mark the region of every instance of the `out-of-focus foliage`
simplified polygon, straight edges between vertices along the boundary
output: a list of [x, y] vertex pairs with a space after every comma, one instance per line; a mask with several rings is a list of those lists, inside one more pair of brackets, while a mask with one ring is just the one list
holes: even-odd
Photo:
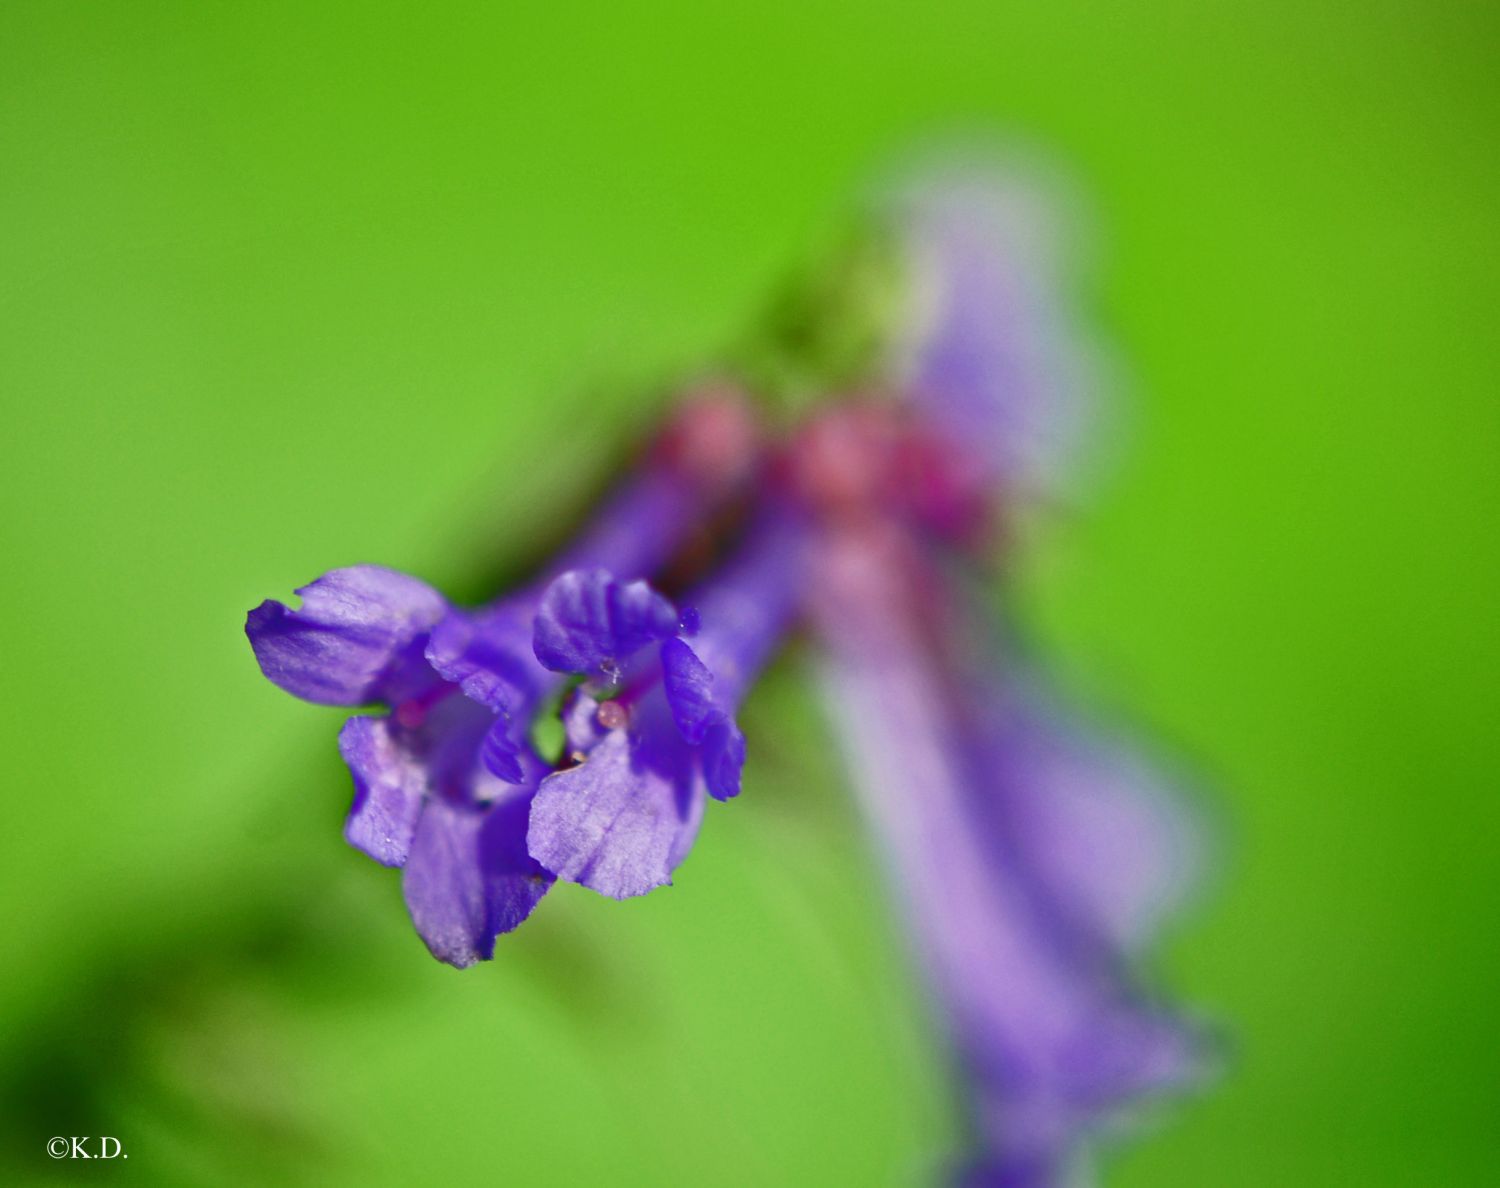
[[144, 1183], [902, 1183], [920, 1174], [952, 1125], [942, 1070], [815, 706], [789, 657], [746, 708], [753, 753], [742, 800], [711, 820], [674, 890], [621, 906], [564, 886], [493, 965], [459, 974], [432, 963], [401, 916], [396, 884], [339, 839], [348, 781], [332, 749], [333, 724], [262, 682], [239, 631], [245, 609], [338, 564], [379, 560], [477, 597], [581, 510], [616, 450], [651, 419], [641, 391], [725, 347], [894, 152], [955, 131], [1016, 131], [1071, 167], [1099, 212], [1098, 324], [1131, 368], [1110, 439], [1131, 438], [1089, 516], [1039, 531], [1017, 559], [1031, 633], [1064, 659], [1074, 692], [1154, 728], [1221, 786], [1229, 874], [1169, 961], [1180, 992], [1229, 1020], [1237, 1049], [1222, 1085], [1110, 1168], [1118, 1185], [1473, 1183], [1492, 1167], [1493, 931], [1483, 910], [1500, 744], [1492, 727], [1495, 240], [1493, 14], [1478, 4], [1094, 5], [618, 9], [584, 19], [549, 11], [9, 4], [0, 15], [0, 330], [7, 819], [0, 846], [8, 957], [0, 989], [0, 1161], [8, 1184], [77, 1176], [43, 1149], [51, 1135], [118, 1135], [130, 1157], [107, 1174]]

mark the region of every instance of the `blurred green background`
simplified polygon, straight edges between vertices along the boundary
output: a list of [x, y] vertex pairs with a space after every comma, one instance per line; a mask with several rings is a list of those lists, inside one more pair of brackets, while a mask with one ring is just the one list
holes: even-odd
[[[938, 1052], [796, 656], [775, 670], [748, 710], [755, 755], [743, 800], [716, 807], [674, 890], [621, 906], [563, 886], [490, 965], [459, 974], [429, 960], [404, 918], [397, 879], [342, 845], [347, 789], [332, 742], [341, 713], [299, 705], [260, 679], [241, 631], [245, 609], [338, 564], [380, 560], [468, 596], [576, 513], [654, 406], [641, 393], [724, 345], [874, 174], [929, 138], [993, 129], [1025, 138], [1065, 165], [1097, 210], [1095, 314], [1128, 367], [1129, 436], [1100, 499], [1039, 542], [1020, 565], [1025, 620], [1076, 691], [1127, 712], [1204, 772], [1226, 835], [1218, 886], [1169, 944], [1163, 970], [1183, 997], [1226, 1023], [1233, 1044], [1224, 1080], [1107, 1162], [1110, 1185], [1422, 1185], [1491, 1182], [1496, 1164], [1495, 718], [1496, 64], [1493, 8], [1479, 3], [1193, 2], [569, 7], [12, 3], [0, 11], [0, 257], [6, 811], [0, 842], [7, 953], [0, 988], [0, 1167], [11, 1184], [50, 1177], [156, 1183], [906, 1184], [920, 1181], [957, 1126]], [[43, 1146], [52, 1135], [118, 1135], [129, 1162], [54, 1165]]]

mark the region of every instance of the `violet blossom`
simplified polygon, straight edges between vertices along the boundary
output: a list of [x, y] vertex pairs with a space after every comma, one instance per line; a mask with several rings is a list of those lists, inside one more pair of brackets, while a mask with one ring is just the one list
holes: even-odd
[[[894, 876], [897, 899], [968, 1087], [976, 1145], [972, 1183], [1059, 1186], [1081, 1171], [1082, 1144], [1118, 1121], [1142, 1098], [1180, 1085], [1193, 1074], [1197, 1061], [1193, 1032], [1141, 992], [1130, 965], [1168, 901], [1185, 828], [1159, 790], [1080, 740], [1078, 730], [1040, 709], [1018, 675], [1013, 698], [995, 699], [1009, 661], [998, 651], [956, 660], [977, 639], [918, 540], [904, 533], [845, 526], [822, 541], [814, 589], [824, 683], [865, 810]], [[965, 669], [990, 666], [982, 683]]]
[[[532, 796], [551, 767], [529, 741], [530, 720], [563, 679], [538, 661], [533, 650], [533, 625], [546, 580], [473, 611], [453, 607], [426, 583], [388, 569], [366, 565], [334, 570], [298, 591], [304, 602], [295, 610], [269, 599], [250, 612], [245, 629], [265, 676], [290, 693], [318, 704], [353, 706], [384, 704], [387, 713], [349, 718], [338, 742], [355, 784], [355, 797], [344, 828], [347, 841], [382, 864], [403, 868], [403, 892], [416, 929], [436, 958], [461, 967], [492, 956], [495, 936], [519, 926], [551, 886], [555, 875], [531, 856], [526, 845]], [[551, 573], [581, 565], [604, 565], [632, 575], [656, 572], [680, 549], [713, 505], [739, 484], [750, 426], [739, 400], [723, 395], [687, 405], [661, 439], [643, 471], [607, 499], [602, 510], [575, 543], [549, 566]]]
[[1089, 1148], [1149, 1098], [1189, 1083], [1202, 1070], [1202, 1037], [1143, 989], [1137, 960], [1187, 886], [1197, 836], [1179, 801], [1127, 748], [1093, 739], [1056, 709], [1011, 650], [1000, 645], [965, 587], [1001, 521], [1024, 499], [1054, 492], [1076, 432], [1088, 351], [1068, 336], [1058, 287], [1014, 196], [962, 185], [923, 190], [905, 207], [906, 240], [924, 302], [897, 372], [895, 402], [857, 402], [825, 411], [803, 430], [798, 457], [801, 491], [821, 515], [809, 588], [824, 686], [866, 816], [885, 856], [937, 1014], [964, 1078], [973, 1142], [959, 1173], [963, 1182], [1020, 1188], [1053, 1188], [1087, 1181]]

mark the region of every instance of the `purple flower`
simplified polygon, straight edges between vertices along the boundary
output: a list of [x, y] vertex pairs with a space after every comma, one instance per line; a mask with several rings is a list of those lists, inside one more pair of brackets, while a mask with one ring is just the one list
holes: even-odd
[[[495, 936], [522, 923], [556, 877], [527, 851], [526, 841], [532, 798], [550, 769], [528, 739], [529, 726], [542, 704], [560, 688], [564, 678], [538, 661], [533, 649], [534, 623], [548, 587], [542, 583], [474, 611], [460, 610], [418, 579], [373, 565], [333, 570], [301, 590], [300, 609], [269, 600], [249, 613], [246, 630], [264, 675], [290, 693], [321, 705], [385, 705], [387, 713], [349, 718], [339, 736], [340, 751], [354, 777], [355, 797], [344, 830], [350, 843], [385, 865], [403, 867], [403, 891], [415, 926], [435, 957], [461, 967], [492, 956]], [[652, 573], [667, 562], [696, 528], [707, 506], [734, 487], [744, 473], [744, 413], [720, 398], [686, 406], [661, 440], [647, 469], [607, 500], [599, 516], [550, 570], [604, 564], [628, 573]], [[648, 613], [662, 608], [640, 581], [603, 609], [621, 630], [618, 644], [635, 644], [631, 630], [660, 631]], [[645, 597], [646, 619], [636, 620], [636, 597]], [[583, 637], [560, 643], [587, 649]]]
[[790, 455], [794, 486], [817, 520], [807, 592], [826, 691], [863, 808], [887, 860], [899, 904], [967, 1088], [975, 1141], [962, 1183], [1055, 1188], [1074, 1181], [1089, 1142], [1146, 1096], [1180, 1085], [1197, 1070], [1199, 1044], [1193, 1031], [1142, 993], [1136, 960], [1184, 888], [1193, 833], [1176, 803], [1125, 748], [1091, 739], [1061, 716], [986, 629], [958, 583], [986, 551], [998, 513], [1054, 488], [1076, 432], [1085, 359], [1065, 326], [1038, 218], [1019, 191], [950, 183], [921, 190], [905, 207], [901, 221], [919, 297], [895, 402], [856, 401], [824, 409], [801, 429]]
[[899, 903], [970, 1086], [979, 1151], [973, 1183], [1063, 1184], [1085, 1141], [1141, 1097], [1179, 1085], [1196, 1067], [1195, 1039], [1189, 1030], [1140, 994], [1131, 964], [1180, 886], [1180, 844], [1192, 835], [1173, 806], [1131, 766], [1056, 718], [1016, 675], [1001, 677], [1006, 665], [922, 543], [885, 522], [845, 522], [820, 537], [811, 589], [828, 696], [865, 810], [892, 869]]
[[558, 875], [614, 898], [628, 898], [667, 884], [693, 843], [702, 817], [705, 794], [724, 801], [738, 794], [746, 748], [733, 715], [752, 678], [789, 625], [800, 592], [801, 532], [792, 522], [777, 517], [756, 529], [736, 557], [693, 597], [694, 610], [679, 620], [661, 596], [617, 582], [605, 571], [565, 574], [544, 595], [536, 629], [536, 654], [549, 666], [594, 678], [576, 689], [564, 716], [571, 767], [543, 779], [532, 808], [528, 847], [533, 858]]

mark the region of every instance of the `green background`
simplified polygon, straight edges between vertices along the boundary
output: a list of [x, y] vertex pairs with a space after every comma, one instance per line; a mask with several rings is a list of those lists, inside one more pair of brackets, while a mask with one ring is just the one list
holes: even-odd
[[[337, 828], [348, 792], [332, 743], [340, 713], [297, 704], [260, 679], [241, 633], [244, 610], [338, 564], [380, 560], [470, 597], [578, 512], [656, 405], [651, 386], [721, 348], [876, 173], [931, 138], [998, 130], [1061, 161], [1096, 209], [1094, 310], [1127, 370], [1117, 465], [1085, 513], [1057, 524], [1020, 563], [1023, 615], [1075, 690], [1127, 712], [1200, 769], [1224, 838], [1213, 892], [1170, 940], [1163, 973], [1231, 1037], [1223, 1080], [1107, 1163], [1112, 1186], [1474, 1184], [1495, 1176], [1495, 809], [1496, 60], [1492, 13], [1481, 3], [1106, 3], [515, 7], [12, 3], [0, 13], [0, 358], [6, 810], [0, 837], [6, 956], [0, 986], [0, 1163], [6, 1177], [171, 1183], [900, 1184], [918, 1181], [956, 1128], [940, 1061], [798, 658], [779, 665], [747, 711], [755, 752], [744, 799], [712, 811], [674, 890], [621, 906], [563, 886], [490, 965], [459, 974], [428, 960], [403, 917], [397, 879], [343, 846]], [[49, 1161], [53, 1134], [118, 1135], [131, 1159], [105, 1167]]]

